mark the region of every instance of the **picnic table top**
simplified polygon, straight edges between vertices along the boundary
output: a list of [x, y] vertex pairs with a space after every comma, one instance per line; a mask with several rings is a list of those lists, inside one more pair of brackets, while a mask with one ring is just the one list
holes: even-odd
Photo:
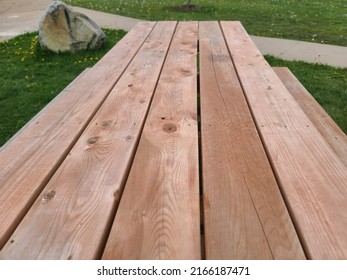
[[92, 68], [85, 71], [3, 147], [0, 152], [0, 258], [11, 259], [284, 259], [347, 259], [347, 172], [345, 159], [347, 140], [343, 133], [333, 139], [342, 143], [341, 155], [325, 139], [257, 49], [240, 22], [182, 22], [140, 22], [101, 60]]

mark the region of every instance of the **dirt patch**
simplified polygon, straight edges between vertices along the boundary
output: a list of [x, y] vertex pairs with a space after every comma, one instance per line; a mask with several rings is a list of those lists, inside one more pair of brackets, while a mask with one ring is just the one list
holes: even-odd
[[185, 5], [174, 6], [173, 8], [178, 11], [194, 11], [198, 10], [198, 6], [193, 4], [183, 4]]

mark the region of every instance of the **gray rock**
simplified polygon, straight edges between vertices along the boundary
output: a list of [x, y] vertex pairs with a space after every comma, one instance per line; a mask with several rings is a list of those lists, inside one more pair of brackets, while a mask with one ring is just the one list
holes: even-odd
[[106, 38], [105, 34], [97, 24], [85, 15], [74, 11], [65, 4], [59, 1], [54, 1], [48, 8], [39, 25], [39, 40], [42, 48], [51, 50], [58, 53], [61, 52], [74, 52], [91, 49], [98, 49], [102, 46]]

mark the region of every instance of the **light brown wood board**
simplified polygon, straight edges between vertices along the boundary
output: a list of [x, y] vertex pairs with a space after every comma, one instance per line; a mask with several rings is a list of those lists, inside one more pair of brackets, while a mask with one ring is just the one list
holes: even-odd
[[134, 161], [102, 259], [201, 259], [200, 240], [199, 197], [197, 103], [197, 65], [196, 61], [197, 47], [197, 32], [198, 24], [194, 22], [180, 22], [175, 33], [155, 94]]
[[[154, 90], [176, 23], [172, 22], [162, 22], [157, 24], [99, 110], [59, 168], [0, 253], [1, 257], [7, 259], [89, 259], [100, 258], [114, 215], [127, 174], [143, 125]], [[145, 32], [145, 28], [136, 30], [140, 33]]]
[[108, 64], [103, 68], [104, 60], [102, 60], [95, 65], [96, 70], [88, 71], [79, 79], [75, 81], [41, 112], [22, 130], [1, 149], [0, 156], [0, 246], [1, 249], [33, 203], [49, 179], [58, 167], [100, 106], [121, 74], [125, 69], [154, 26], [154, 23], [140, 23], [119, 42], [108, 54]]
[[286, 208], [254, 123], [237, 76], [218, 22], [200, 22], [199, 27], [201, 124], [202, 162], [204, 210], [205, 247], [206, 259], [301, 259], [305, 257], [293, 225]]
[[238, 75], [253, 116], [285, 199], [298, 232], [307, 257], [311, 259], [347, 259], [347, 213], [346, 209], [347, 201], [347, 169], [313, 124], [299, 106], [256, 47], [242, 26], [240, 22], [220, 22]]
[[293, 74], [288, 68], [284, 67], [274, 67], [273, 69], [294, 98], [298, 104], [305, 113], [309, 118], [324, 138], [329, 144], [344, 164], [347, 167], [347, 136], [328, 114], [313, 97]]

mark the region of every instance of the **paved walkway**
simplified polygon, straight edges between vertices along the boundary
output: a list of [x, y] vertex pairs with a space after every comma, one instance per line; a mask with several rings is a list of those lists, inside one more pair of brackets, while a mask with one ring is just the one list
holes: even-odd
[[[317, 63], [326, 64], [337, 67], [347, 67], [347, 47], [311, 43], [307, 42], [290, 40], [251, 36], [255, 43], [263, 54], [269, 54], [287, 60], [300, 60], [312, 63]], [[0, 41], [11, 38], [23, 33], [37, 31], [39, 22], [44, 12], [52, 1], [50, 0], [37, 0], [33, 1], [21, 0], [1, 0], [0, 15]], [[76, 7], [73, 9], [82, 12], [88, 16], [101, 26], [107, 28], [122, 29], [128, 31], [140, 20], [90, 10]]]

